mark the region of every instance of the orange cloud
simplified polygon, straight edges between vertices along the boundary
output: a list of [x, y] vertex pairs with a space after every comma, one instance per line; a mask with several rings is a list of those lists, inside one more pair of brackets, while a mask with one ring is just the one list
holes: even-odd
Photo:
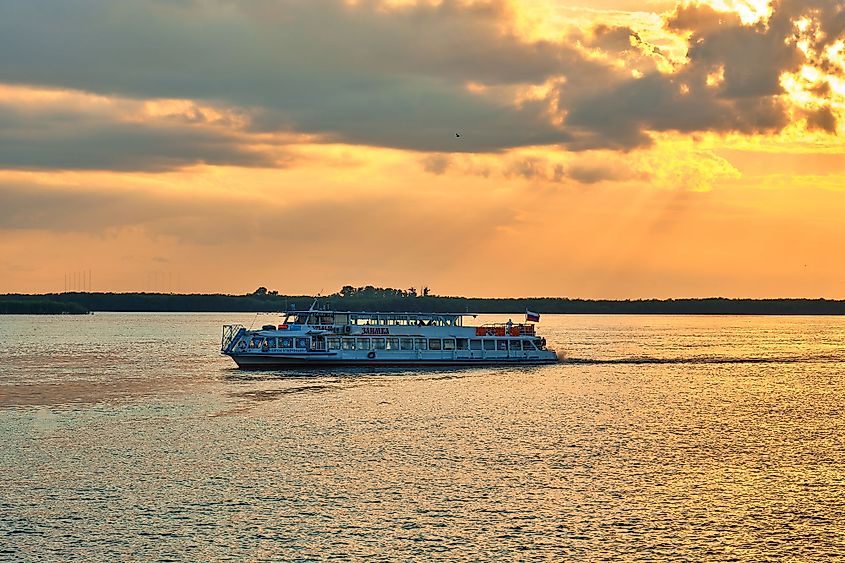
[[537, 294], [607, 297], [714, 295], [839, 295], [843, 268], [829, 259], [844, 236], [839, 226], [845, 182], [839, 138], [845, 91], [845, 48], [836, 2], [819, 0], [672, 2], [592, 0], [566, 6], [559, 2], [315, 0], [111, 4], [102, 0], [67, 0], [45, 11], [28, 2], [0, 7], [0, 50], [17, 55], [0, 59], [0, 204], [0, 290], [43, 291], [60, 289], [63, 272], [92, 268], [100, 290], [164, 289], [161, 280], [173, 278], [181, 291], [248, 291], [261, 284], [292, 292], [328, 291], [344, 284], [429, 285], [437, 291], [482, 295]]

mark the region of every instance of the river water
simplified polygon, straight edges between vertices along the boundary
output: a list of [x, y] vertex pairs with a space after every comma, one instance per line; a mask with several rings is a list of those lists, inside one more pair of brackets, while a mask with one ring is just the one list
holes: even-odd
[[845, 319], [828, 317], [544, 316], [539, 331], [568, 358], [560, 365], [525, 368], [398, 371], [240, 372], [218, 350], [222, 323], [265, 324], [275, 317], [229, 314], [98, 314], [80, 317], [0, 316], [0, 558], [27, 560], [311, 560], [371, 558], [385, 560], [825, 560], [845, 554]]

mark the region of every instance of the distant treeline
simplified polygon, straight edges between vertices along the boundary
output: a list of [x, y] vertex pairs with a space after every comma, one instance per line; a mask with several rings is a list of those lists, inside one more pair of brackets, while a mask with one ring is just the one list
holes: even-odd
[[[818, 299], [729, 299], [725, 298], [649, 300], [594, 300], [559, 298], [469, 298], [431, 295], [428, 288], [403, 290], [387, 288], [345, 286], [338, 293], [318, 298], [318, 307], [345, 310], [433, 312], [524, 313], [526, 309], [542, 313], [577, 314], [667, 314], [732, 315], [845, 315], [845, 301]], [[53, 314], [95, 311], [130, 312], [278, 312], [293, 308], [308, 309], [315, 297], [300, 295], [282, 295], [262, 287], [248, 295], [205, 294], [111, 293], [69, 293], [38, 295], [13, 294], [0, 296], [0, 313], [38, 313]]]
[[47, 300], [40, 296], [31, 296], [33, 299], [22, 299], [21, 296], [4, 296], [5, 298], [0, 301], [0, 314], [88, 314], [90, 311], [80, 304], [74, 302], [53, 300]]

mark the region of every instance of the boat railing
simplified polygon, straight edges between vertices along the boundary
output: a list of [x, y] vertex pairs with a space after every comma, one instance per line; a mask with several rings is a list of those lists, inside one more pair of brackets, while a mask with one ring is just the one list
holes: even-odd
[[476, 336], [535, 336], [535, 325], [524, 323], [514, 324], [516, 323], [489, 323], [476, 327]]
[[233, 344], [245, 329], [241, 324], [233, 324], [231, 325], [224, 325], [221, 341], [221, 352], [228, 352]]

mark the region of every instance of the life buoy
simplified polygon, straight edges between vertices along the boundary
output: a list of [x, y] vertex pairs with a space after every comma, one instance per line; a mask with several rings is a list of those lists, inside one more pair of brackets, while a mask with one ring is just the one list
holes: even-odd
[[367, 358], [372, 359], [373, 359], [376, 357], [376, 353], [373, 351], [372, 351], [367, 354]]

